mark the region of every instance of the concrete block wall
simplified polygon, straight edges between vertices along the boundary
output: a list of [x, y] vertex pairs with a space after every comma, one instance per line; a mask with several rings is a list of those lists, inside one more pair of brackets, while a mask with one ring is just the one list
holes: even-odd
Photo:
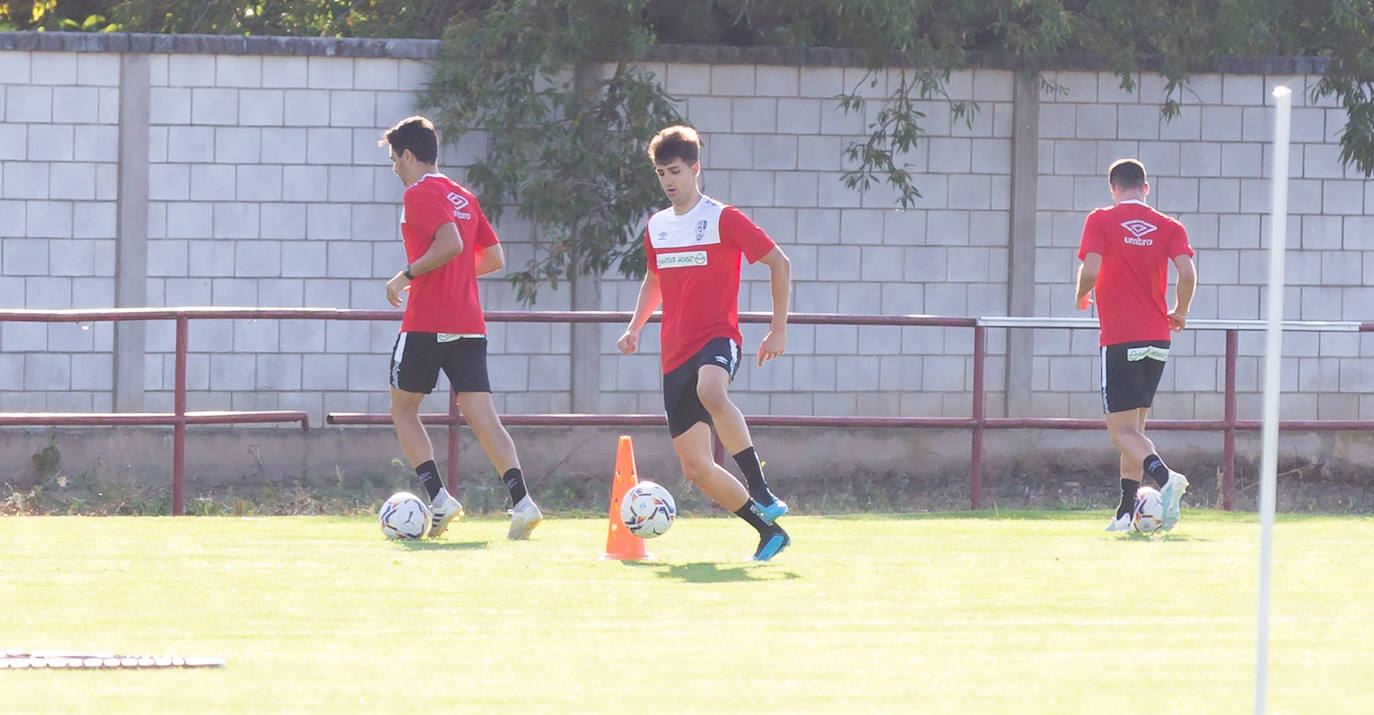
[[[219, 54], [162, 54], [149, 57], [149, 209], [147, 298], [155, 306], [323, 306], [386, 309], [382, 285], [405, 260], [397, 235], [402, 186], [392, 172], [385, 149], [377, 146], [382, 129], [414, 111], [415, 94], [429, 73], [421, 60], [377, 57], [292, 57]], [[374, 411], [385, 407], [387, 359], [396, 331], [396, 323], [288, 321], [192, 321], [189, 337], [188, 402], [189, 409], [306, 409], [318, 416], [329, 410]], [[171, 409], [174, 365], [172, 323], [149, 325], [144, 370], [148, 409]]]
[[[413, 111], [435, 43], [301, 40], [186, 42], [143, 51], [148, 57], [147, 305], [308, 306], [386, 309], [381, 285], [404, 262], [397, 229], [401, 188], [376, 142], [385, 127]], [[1011, 266], [1013, 127], [1018, 100], [1014, 71], [984, 66], [951, 75], [949, 96], [980, 106], [969, 122], [954, 118], [943, 101], [924, 102], [926, 139], [910, 157], [923, 197], [907, 210], [882, 186], [863, 195], [842, 185], [845, 145], [861, 137], [896, 73], [873, 76], [846, 64], [703, 63], [666, 56], [648, 63], [705, 138], [703, 189], [749, 213], [793, 258], [794, 311], [977, 316], [1009, 314]], [[1194, 78], [1180, 118], [1160, 120], [1161, 81], [1143, 74], [1129, 93], [1106, 72], [1066, 71], [1048, 75], [1063, 91], [1039, 96], [1034, 255], [1029, 257], [1036, 316], [1070, 316], [1076, 246], [1085, 212], [1108, 201], [1103, 173], [1118, 155], [1142, 157], [1152, 174], [1152, 203], [1189, 226], [1202, 278], [1192, 318], [1261, 318], [1267, 267], [1269, 88], [1280, 81], [1305, 91], [1313, 76], [1203, 74]], [[121, 48], [83, 37], [77, 48], [0, 45], [4, 107], [0, 165], [0, 304], [13, 308], [106, 307], [114, 304]], [[745, 365], [733, 391], [746, 413], [835, 415], [969, 415], [973, 331], [953, 328], [824, 327], [792, 326], [787, 356], [762, 368]], [[386, 411], [386, 365], [397, 325], [393, 322], [193, 321], [188, 376], [191, 409], [306, 409], [317, 421], [328, 411]], [[1288, 310], [1292, 318], [1362, 320], [1369, 302], [1366, 275], [1374, 265], [1363, 244], [1374, 210], [1374, 189], [1338, 164], [1336, 135], [1345, 113], [1295, 92]], [[0, 324], [0, 411], [110, 410], [113, 332], [109, 323], [86, 325]], [[1029, 353], [1010, 357], [1006, 331], [989, 331], [988, 415], [1007, 411], [1007, 359], [1029, 360], [1032, 415], [1099, 415], [1096, 334], [1088, 330], [1039, 330]], [[1286, 417], [1374, 417], [1371, 338], [1356, 334], [1291, 335], [1286, 343]], [[570, 411], [569, 326], [491, 323], [491, 367], [498, 409], [511, 412]], [[1223, 334], [1191, 330], [1179, 336], [1154, 413], [1162, 417], [1219, 417]], [[623, 325], [600, 327], [600, 411], [660, 412], [657, 331], [647, 330], [642, 355], [622, 356], [613, 347]], [[144, 410], [172, 408], [172, 324], [150, 323], [145, 338]], [[1241, 336], [1241, 417], [1258, 416], [1261, 337]], [[498, 227], [512, 266], [529, 259], [531, 230], [509, 212]], [[766, 268], [745, 266], [741, 309], [765, 312], [770, 306]], [[443, 148], [441, 163], [456, 179], [485, 148], [480, 134]], [[601, 288], [603, 310], [631, 310], [639, 283], [606, 275]], [[498, 279], [482, 282], [488, 309], [521, 309], [509, 285]], [[835, 95], [859, 86], [874, 100], [864, 114], [839, 112]], [[567, 309], [567, 289], [542, 291], [537, 309]], [[764, 326], [745, 326], [745, 354], [756, 350]]]
[[[955, 74], [949, 87], [952, 100], [978, 102], [982, 110], [969, 122], [954, 118], [946, 101], [921, 102], [927, 139], [907, 159], [916, 169], [921, 199], [910, 209], [900, 208], [894, 191], [884, 185], [864, 193], [844, 187], [845, 147], [859, 140], [897, 76], [895, 71], [873, 76], [858, 68], [664, 63], [648, 65], [679, 103], [680, 112], [704, 135], [702, 191], [741, 209], [777, 241], [792, 261], [794, 311], [822, 313], [973, 315], [1006, 314], [1011, 146], [1012, 72], [989, 68]], [[744, 412], [833, 415], [970, 415], [973, 337], [971, 329], [793, 325], [788, 330], [788, 356], [761, 367], [746, 360], [731, 391]], [[656, 344], [645, 346], [650, 356], [623, 358], [614, 347], [622, 326], [612, 326], [603, 332], [603, 410], [662, 411]], [[767, 313], [771, 308], [767, 268], [745, 265], [740, 309]], [[603, 309], [632, 310], [639, 282], [608, 279], [603, 288]], [[856, 86], [872, 99], [864, 112], [843, 113], [834, 97]], [[743, 330], [746, 356], [756, 350], [767, 327], [747, 324]], [[988, 361], [988, 390], [1002, 390], [1001, 355]], [[1001, 410], [1001, 395], [989, 398], [989, 409]], [[1000, 334], [990, 342], [994, 351], [1004, 352]]]
[[[1281, 84], [1293, 89], [1286, 272], [1285, 318], [1296, 320], [1369, 320], [1374, 258], [1367, 240], [1374, 228], [1374, 184], [1339, 162], [1339, 138], [1347, 113], [1331, 100], [1314, 102], [1310, 94], [1319, 77], [1310, 75], [1198, 75], [1191, 80], [1180, 115], [1170, 122], [1160, 117], [1164, 80], [1147, 73], [1134, 76], [1134, 90], [1121, 89], [1119, 78], [1106, 73], [1066, 70], [1046, 76], [1063, 90], [1041, 94], [1035, 305], [1037, 315], [1074, 316], [1072, 283], [1078, 263], [1076, 252], [1086, 211], [1111, 203], [1104, 176], [1110, 161], [1127, 155], [1141, 158], [1151, 178], [1150, 204], [1186, 224], [1201, 279], [1189, 318], [1256, 319], [1266, 317], [1273, 125], [1272, 89]], [[1286, 333], [1284, 348], [1282, 415], [1289, 419], [1374, 418], [1367, 359], [1374, 355], [1374, 336], [1356, 333]], [[1100, 414], [1095, 334], [1089, 331], [1047, 331], [1036, 334], [1032, 401], [1037, 415], [1091, 417]], [[1189, 330], [1177, 335], [1152, 415], [1167, 418], [1219, 418], [1223, 416], [1224, 332]], [[1264, 337], [1260, 331], [1240, 334], [1237, 382], [1239, 417], [1260, 418]]]
[[[120, 56], [115, 53], [0, 52], [0, 280], [0, 304], [8, 308], [106, 308], [113, 304], [116, 221]], [[0, 411], [86, 411], [110, 409], [113, 380], [113, 324], [52, 324], [8, 322], [0, 325]]]

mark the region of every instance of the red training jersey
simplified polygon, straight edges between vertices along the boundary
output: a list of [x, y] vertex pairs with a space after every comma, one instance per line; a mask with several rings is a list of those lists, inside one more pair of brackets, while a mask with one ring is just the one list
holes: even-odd
[[427, 332], [485, 336], [485, 324], [475, 272], [475, 258], [477, 253], [498, 243], [496, 235], [482, 211], [475, 196], [466, 188], [441, 174], [429, 173], [404, 191], [401, 230], [408, 263], [418, 261], [433, 243], [435, 232], [446, 223], [455, 223], [463, 243], [462, 251], [438, 269], [416, 276], [411, 285], [400, 331], [405, 332]]
[[1102, 255], [1102, 266], [1094, 288], [1100, 324], [1100, 346], [1129, 342], [1170, 340], [1170, 332], [1165, 294], [1167, 289], [1168, 265], [1174, 257], [1193, 254], [1185, 228], [1178, 220], [1157, 211], [1138, 200], [1126, 200], [1112, 207], [1099, 208], [1090, 213], [1085, 222], [1078, 257], [1083, 260], [1089, 252]]
[[737, 209], [703, 195], [697, 205], [685, 214], [677, 215], [671, 207], [655, 213], [648, 221], [645, 242], [648, 269], [657, 275], [662, 293], [661, 363], [664, 374], [678, 367], [713, 338], [729, 337], [738, 342], [742, 341], [738, 325], [738, 299], [742, 256], [753, 264], [777, 246], [768, 235]]

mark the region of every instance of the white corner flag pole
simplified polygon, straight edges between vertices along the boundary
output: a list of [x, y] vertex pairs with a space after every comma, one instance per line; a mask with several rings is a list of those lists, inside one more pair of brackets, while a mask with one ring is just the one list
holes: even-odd
[[1283, 85], [1272, 90], [1276, 105], [1273, 162], [1271, 181], [1271, 230], [1265, 360], [1265, 375], [1263, 399], [1262, 450], [1259, 512], [1261, 532], [1258, 606], [1256, 679], [1254, 709], [1255, 715], [1263, 715], [1266, 711], [1272, 546], [1276, 496], [1277, 455], [1284, 291], [1284, 264], [1286, 237], [1291, 101], [1291, 90]]

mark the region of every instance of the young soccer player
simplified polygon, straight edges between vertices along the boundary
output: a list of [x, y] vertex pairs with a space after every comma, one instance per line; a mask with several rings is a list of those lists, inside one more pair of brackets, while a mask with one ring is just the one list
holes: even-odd
[[[1101, 389], [1107, 430], [1120, 455], [1121, 502], [1107, 531], [1129, 531], [1135, 496], [1144, 474], [1160, 485], [1164, 511], [1161, 528], [1171, 530], [1181, 517], [1180, 499], [1190, 483], [1185, 476], [1166, 467], [1152, 442], [1144, 433], [1147, 414], [1168, 356], [1170, 332], [1184, 329], [1197, 278], [1186, 231], [1179, 221], [1155, 210], [1144, 203], [1150, 189], [1144, 166], [1136, 159], [1119, 159], [1109, 167], [1108, 184], [1115, 205], [1094, 210], [1086, 219], [1078, 256], [1082, 260], [1077, 279], [1076, 307], [1086, 311], [1095, 292], [1098, 308], [1102, 365]], [[1178, 276], [1172, 310], [1165, 306], [1169, 262], [1176, 265]]]
[[440, 536], [463, 506], [447, 491], [433, 456], [433, 447], [418, 415], [423, 397], [434, 389], [440, 369], [447, 375], [461, 411], [507, 487], [513, 504], [508, 539], [527, 539], [543, 516], [528, 494], [513, 441], [502, 424], [492, 402], [487, 369], [487, 343], [476, 278], [504, 267], [504, 252], [474, 195], [467, 189], [437, 171], [438, 136], [433, 124], [424, 117], [414, 116], [403, 120], [388, 130], [379, 144], [388, 145], [394, 171], [405, 186], [401, 230], [408, 264], [385, 284], [387, 301], [399, 308], [408, 292], [403, 321], [393, 349], [390, 372], [391, 414], [401, 445], [430, 499], [433, 518], [430, 536]]
[[[743, 415], [728, 397], [728, 385], [739, 366], [742, 340], [738, 324], [741, 257], [769, 266], [773, 312], [770, 329], [757, 350], [758, 365], [784, 354], [790, 285], [790, 261], [772, 239], [737, 209], [702, 194], [698, 187], [700, 140], [696, 130], [681, 125], [665, 128], [650, 141], [648, 153], [670, 206], [649, 218], [645, 239], [647, 270], [630, 324], [618, 341], [618, 349], [627, 355], [637, 350], [642, 329], [655, 309], [662, 305], [661, 360], [665, 408], [672, 442], [685, 475], [717, 503], [735, 513], [758, 531], [759, 541], [753, 559], [766, 562], [790, 544], [790, 536], [776, 522], [789, 508], [770, 491]], [[711, 426], [747, 478], [748, 489], [712, 459]]]

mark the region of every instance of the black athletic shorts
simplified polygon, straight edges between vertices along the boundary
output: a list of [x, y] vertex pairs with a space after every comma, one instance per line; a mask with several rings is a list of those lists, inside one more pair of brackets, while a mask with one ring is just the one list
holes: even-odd
[[702, 365], [715, 365], [727, 371], [731, 380], [739, 368], [740, 360], [740, 346], [732, 338], [712, 338], [700, 351], [663, 376], [664, 403], [671, 436], [675, 439], [701, 421], [709, 425], [713, 424], [710, 414], [702, 404], [697, 392], [698, 370]]
[[1101, 385], [1104, 413], [1112, 413], [1150, 407], [1168, 357], [1170, 341], [1139, 341], [1102, 346], [1102, 381]]
[[487, 369], [487, 341], [485, 337], [461, 337], [444, 334], [420, 332], [400, 332], [397, 337], [392, 354], [390, 372], [390, 385], [403, 391], [428, 394], [435, 388], [440, 369], [446, 374], [454, 392], [491, 392]]

